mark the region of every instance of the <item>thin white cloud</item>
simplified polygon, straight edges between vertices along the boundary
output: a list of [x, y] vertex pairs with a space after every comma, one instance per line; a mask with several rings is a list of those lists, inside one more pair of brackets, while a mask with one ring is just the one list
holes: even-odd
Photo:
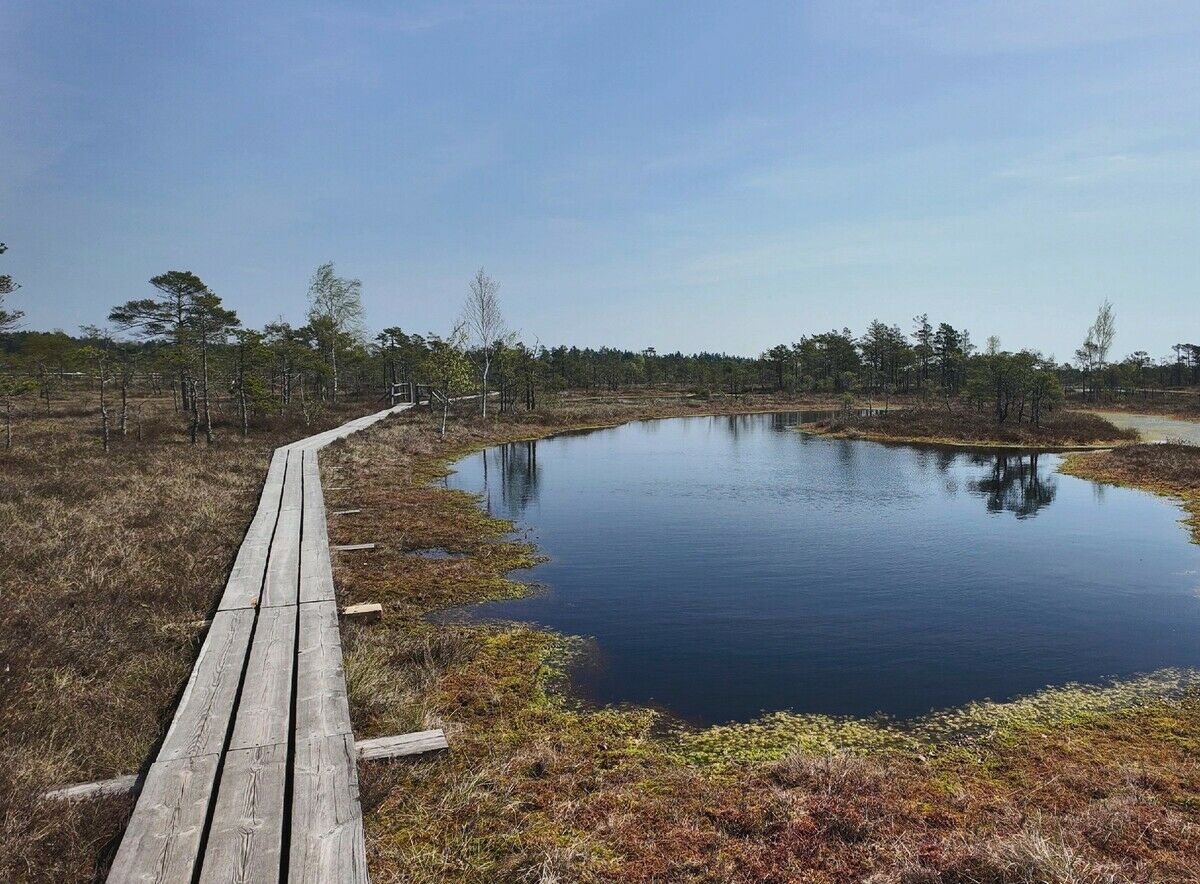
[[1200, 149], [1180, 144], [1165, 133], [1116, 133], [1109, 131], [1084, 131], [1067, 138], [1061, 138], [1012, 159], [995, 172], [997, 178], [1032, 186], [1095, 186], [1109, 184], [1177, 185], [1196, 182], [1200, 175]]
[[1187, 0], [988, 0], [979, 3], [954, 0], [918, 3], [900, 3], [893, 0], [834, 0], [810, 6], [809, 22], [815, 33], [828, 39], [877, 45], [898, 43], [919, 46], [937, 53], [953, 55], [985, 55], [1016, 52], [1037, 52], [1081, 46], [1109, 44], [1133, 39], [1197, 33], [1200, 29], [1200, 4]]
[[354, 9], [346, 4], [322, 5], [309, 8], [306, 16], [319, 22], [340, 28], [397, 33], [420, 33], [470, 21], [489, 14], [512, 12], [535, 12], [560, 8], [565, 4], [554, 0], [441, 0], [437, 2], [403, 4], [402, 8], [379, 10]]
[[479, 4], [466, 4], [444, 3], [421, 9], [401, 9], [386, 11], [353, 10], [342, 6], [320, 7], [308, 10], [307, 17], [324, 25], [330, 25], [342, 29], [366, 30], [405, 33], [418, 33], [468, 20]]

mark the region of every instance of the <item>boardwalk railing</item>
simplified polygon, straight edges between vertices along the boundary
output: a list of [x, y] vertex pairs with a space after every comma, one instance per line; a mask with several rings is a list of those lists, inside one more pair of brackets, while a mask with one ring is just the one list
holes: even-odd
[[393, 406], [400, 403], [419, 404], [423, 401], [428, 401], [432, 392], [432, 387], [424, 384], [415, 384], [411, 382], [391, 383], [388, 395], [390, 402]]
[[148, 773], [108, 878], [109, 882], [364, 882], [368, 881], [353, 735], [351, 731], [317, 450], [412, 405], [407, 402], [275, 450], [258, 506], [169, 730]]

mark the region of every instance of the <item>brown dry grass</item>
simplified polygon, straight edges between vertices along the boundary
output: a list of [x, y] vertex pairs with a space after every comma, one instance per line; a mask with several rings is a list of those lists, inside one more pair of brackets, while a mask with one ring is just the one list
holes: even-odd
[[915, 441], [946, 444], [990, 446], [1017, 446], [1025, 448], [1064, 448], [1116, 444], [1138, 440], [1137, 432], [1118, 428], [1100, 416], [1089, 412], [1060, 410], [1050, 415], [1037, 428], [1026, 421], [1017, 425], [1015, 418], [998, 425], [990, 414], [983, 414], [958, 402], [952, 411], [944, 407], [924, 406], [894, 409], [868, 416], [852, 414], [817, 423], [816, 430], [836, 435], [905, 442]]
[[1183, 419], [1200, 420], [1200, 390], [1194, 388], [1187, 390], [1174, 390], [1144, 394], [1131, 394], [1118, 397], [1107, 397], [1097, 404], [1091, 398], [1072, 397], [1071, 404], [1076, 407], [1144, 414], [1158, 415]]
[[[487, 443], [544, 435], [567, 423], [606, 423], [623, 415], [575, 407], [560, 420], [537, 415], [455, 424], [447, 441], [438, 440], [426, 417], [411, 415], [331, 450], [321, 458], [327, 486], [346, 486], [328, 494], [330, 507], [361, 506], [363, 513], [330, 521], [336, 542], [375, 541], [378, 549], [335, 561], [339, 591], [346, 602], [383, 601], [385, 621], [344, 632], [354, 723], [360, 737], [435, 726], [447, 728], [453, 751], [438, 758], [363, 766], [361, 772], [372, 876], [375, 881], [704, 881], [946, 884], [1191, 882], [1200, 878], [1200, 699], [1191, 694], [1100, 712], [1066, 706], [1056, 716], [1018, 720], [976, 740], [911, 751], [799, 751], [769, 763], [742, 761], [716, 767], [694, 760], [651, 710], [583, 709], [558, 689], [570, 640], [522, 625], [436, 625], [423, 616], [440, 607], [521, 591], [505, 574], [538, 554], [480, 511], [471, 496], [430, 485], [448, 461]], [[409, 553], [432, 545], [459, 552], [459, 558], [429, 560]]]
[[[117, 439], [107, 456], [98, 445], [94, 409], [83, 401], [18, 416], [13, 450], [0, 452], [0, 734], [0, 881], [85, 881], [101, 875], [132, 804], [126, 797], [68, 804], [38, 798], [48, 788], [136, 772], [145, 762], [169, 719], [197, 652], [200, 630], [188, 623], [210, 615], [253, 510], [272, 447], [306, 433], [306, 428], [279, 424], [244, 441], [225, 426], [215, 447], [189, 446], [166, 401], [147, 417], [143, 441]], [[311, 432], [339, 423], [362, 407], [326, 412]]]
[[1073, 463], [1086, 464], [1089, 475], [1102, 481], [1152, 488], [1179, 495], [1200, 493], [1200, 446], [1175, 443], [1134, 444], [1072, 458]]

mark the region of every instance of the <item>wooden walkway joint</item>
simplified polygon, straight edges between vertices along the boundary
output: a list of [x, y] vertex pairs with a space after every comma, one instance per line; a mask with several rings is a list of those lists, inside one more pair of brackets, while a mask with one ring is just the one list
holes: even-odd
[[275, 450], [258, 505], [172, 723], [145, 780], [109, 875], [109, 882], [243, 881], [262, 882], [364, 882], [368, 880], [356, 765], [358, 754], [351, 728], [317, 451], [411, 405], [404, 403]]

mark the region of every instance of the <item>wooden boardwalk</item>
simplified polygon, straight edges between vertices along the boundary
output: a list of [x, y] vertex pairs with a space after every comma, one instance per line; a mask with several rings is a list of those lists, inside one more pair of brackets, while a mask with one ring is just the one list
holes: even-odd
[[366, 882], [368, 878], [358, 788], [355, 746], [350, 722], [317, 450], [406, 408], [407, 404], [356, 419], [333, 430], [275, 449], [256, 513], [245, 537], [176, 714], [145, 780], [108, 878], [109, 882]]

